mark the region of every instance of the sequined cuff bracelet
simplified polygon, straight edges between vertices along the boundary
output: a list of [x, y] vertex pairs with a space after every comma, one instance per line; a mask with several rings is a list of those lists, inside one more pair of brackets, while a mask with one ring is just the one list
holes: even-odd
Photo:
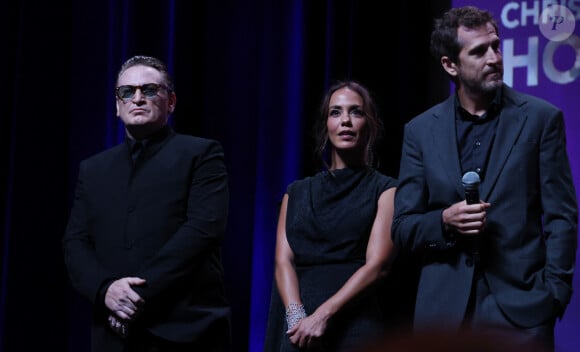
[[293, 327], [295, 325], [301, 320], [307, 316], [304, 307], [304, 305], [295, 303], [290, 303], [286, 308], [286, 321], [289, 329]]

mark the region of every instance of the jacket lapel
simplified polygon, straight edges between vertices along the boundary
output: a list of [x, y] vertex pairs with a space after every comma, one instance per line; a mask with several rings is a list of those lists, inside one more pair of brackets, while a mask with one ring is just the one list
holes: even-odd
[[520, 108], [525, 102], [518, 99], [510, 88], [504, 85], [502, 108], [499, 118], [496, 134], [488, 164], [488, 169], [480, 190], [481, 199], [487, 201], [493, 189], [509, 155], [520, 133], [527, 118], [525, 110]]

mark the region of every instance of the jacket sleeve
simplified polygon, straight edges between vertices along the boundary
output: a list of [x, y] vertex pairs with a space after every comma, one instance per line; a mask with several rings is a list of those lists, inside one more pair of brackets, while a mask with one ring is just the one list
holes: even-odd
[[96, 254], [94, 242], [89, 235], [89, 217], [87, 213], [86, 194], [85, 184], [88, 173], [87, 168], [87, 162], [83, 161], [80, 165], [79, 172], [75, 189], [73, 203], [68, 223], [62, 241], [62, 245], [66, 267], [73, 286], [76, 289], [91, 302], [104, 307], [104, 303], [99, 293], [102, 289], [103, 284], [111, 280], [109, 271], [100, 264]]
[[541, 137], [540, 149], [539, 154], [541, 197], [543, 212], [543, 227], [547, 250], [545, 273], [546, 280], [550, 284], [554, 297], [563, 308], [569, 303], [572, 292], [572, 278], [574, 270], [577, 244], [577, 224], [578, 218], [577, 201], [566, 148], [566, 140], [563, 115], [559, 110], [548, 122]]
[[397, 246], [413, 253], [439, 252], [454, 247], [455, 241], [452, 235], [447, 233], [443, 230], [441, 214], [447, 204], [429, 205], [429, 191], [427, 183], [421, 142], [424, 138], [415, 134], [415, 131], [409, 123], [405, 127], [399, 176], [399, 182], [395, 200], [395, 211], [392, 229], [392, 239]]

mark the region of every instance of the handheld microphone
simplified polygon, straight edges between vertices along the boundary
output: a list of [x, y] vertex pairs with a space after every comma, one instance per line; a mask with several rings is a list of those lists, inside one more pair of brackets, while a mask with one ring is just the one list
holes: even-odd
[[[469, 204], [478, 204], [480, 201], [478, 187], [479, 189], [480, 179], [479, 174], [473, 171], [469, 171], [464, 174], [462, 178], [462, 183], [465, 191], [466, 203]], [[474, 262], [479, 263], [480, 259], [480, 255], [481, 239], [479, 235], [472, 237], [471, 252]]]
[[462, 183], [465, 191], [466, 201], [467, 204], [476, 204], [480, 202], [479, 192], [478, 190], [480, 182], [480, 178], [478, 174], [473, 171], [469, 171], [464, 174], [462, 178]]

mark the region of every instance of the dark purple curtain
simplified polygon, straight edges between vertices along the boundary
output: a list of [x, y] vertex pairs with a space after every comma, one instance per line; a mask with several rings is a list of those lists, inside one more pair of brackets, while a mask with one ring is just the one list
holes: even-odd
[[177, 106], [171, 122], [176, 131], [217, 139], [224, 145], [231, 186], [231, 205], [227, 237], [223, 248], [228, 292], [233, 310], [234, 351], [262, 351], [272, 284], [274, 246], [278, 204], [289, 181], [317, 171], [312, 159], [310, 129], [324, 90], [332, 80], [348, 78], [360, 80], [374, 92], [386, 127], [384, 142], [380, 151], [381, 172], [397, 177], [402, 127], [409, 118], [447, 95], [448, 80], [427, 53], [432, 18], [449, 6], [449, 1], [431, 1], [428, 5], [398, 1], [389, 3], [362, 1], [253, 0], [243, 1], [178, 0], [22, 1], [5, 2], [0, 13], [0, 37], [3, 43], [4, 73], [0, 89], [3, 113], [0, 119], [1, 147], [0, 202], [2, 229], [0, 237], [0, 351], [88, 351], [89, 305], [70, 288], [59, 243], [65, 228], [80, 160], [120, 141], [124, 132], [115, 115], [113, 90], [117, 70], [123, 61], [134, 54], [154, 55], [167, 62], [176, 80]]

